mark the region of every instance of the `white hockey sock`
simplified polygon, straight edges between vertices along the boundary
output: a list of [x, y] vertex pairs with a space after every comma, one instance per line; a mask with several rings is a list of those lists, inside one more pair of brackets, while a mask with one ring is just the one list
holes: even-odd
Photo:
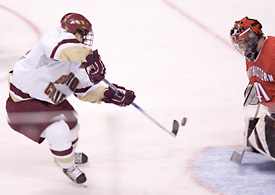
[[78, 134], [78, 130], [79, 128], [77, 127], [71, 130], [69, 128], [65, 121], [61, 120], [61, 121], [56, 122], [47, 127], [43, 133], [43, 134], [46, 138], [48, 140], [50, 149], [55, 158], [57, 163], [63, 168], [66, 169], [74, 165], [75, 164], [74, 153], [74, 148], [72, 144], [72, 139], [77, 140]]

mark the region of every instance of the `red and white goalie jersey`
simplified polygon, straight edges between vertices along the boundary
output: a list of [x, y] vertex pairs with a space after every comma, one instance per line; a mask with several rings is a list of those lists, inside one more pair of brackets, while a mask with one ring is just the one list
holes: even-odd
[[81, 62], [85, 62], [87, 55], [92, 53], [91, 48], [85, 48], [83, 44], [77, 40], [73, 34], [67, 32], [63, 28], [58, 27], [41, 38], [39, 42], [34, 47], [34, 48], [23, 57], [17, 61], [13, 70], [13, 73], [10, 78], [10, 97], [16, 102], [31, 99], [36, 99], [48, 102], [54, 104], [58, 104], [74, 93], [80, 100], [96, 103], [94, 102], [100, 103], [106, 87], [99, 84], [95, 85], [91, 82], [84, 68], [80, 68]]
[[254, 61], [249, 62], [251, 61], [246, 60], [246, 68], [247, 74], [251, 84], [254, 86], [255, 91], [258, 98], [259, 102], [268, 107], [268, 108], [271, 113], [275, 113], [275, 57], [275, 37], [268, 36], [265, 40], [265, 41], [257, 57]]

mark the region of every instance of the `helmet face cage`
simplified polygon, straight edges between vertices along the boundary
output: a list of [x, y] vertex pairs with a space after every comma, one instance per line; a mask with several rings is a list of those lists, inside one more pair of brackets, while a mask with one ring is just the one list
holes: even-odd
[[92, 48], [94, 36], [94, 34], [92, 30], [90, 31], [83, 36], [83, 41], [84, 47], [88, 48]]
[[245, 31], [241, 32], [241, 30], [237, 28], [237, 30], [235, 27], [233, 34], [231, 35], [231, 39], [232, 43], [236, 49], [250, 61], [252, 61], [254, 58], [254, 54], [255, 56], [258, 41], [258, 37], [254, 31], [250, 28], [246, 29]]
[[260, 23], [256, 20], [250, 19], [246, 17], [241, 20], [236, 22], [235, 23], [235, 24], [231, 30], [230, 35], [232, 44], [233, 44], [236, 49], [250, 61], [254, 60], [255, 55], [258, 42], [260, 36], [263, 34], [261, 30], [262, 27]]

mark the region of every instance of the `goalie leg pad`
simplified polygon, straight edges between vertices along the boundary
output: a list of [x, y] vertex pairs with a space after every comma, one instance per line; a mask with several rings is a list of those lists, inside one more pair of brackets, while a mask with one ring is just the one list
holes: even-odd
[[246, 125], [244, 133], [244, 145], [245, 149], [251, 149], [252, 146], [251, 145], [248, 140], [252, 133], [255, 128], [255, 127], [259, 120], [259, 118], [251, 117], [249, 118], [247, 118], [245, 119]]
[[252, 146], [258, 151], [263, 154], [270, 157], [274, 160], [275, 160], [275, 121], [272, 116], [270, 116], [265, 114], [260, 117], [259, 121], [256, 126], [256, 130], [252, 132], [251, 136], [249, 137], [249, 141]]
[[267, 143], [270, 155], [275, 158], [275, 118], [274, 120], [275, 114], [270, 115], [272, 116], [265, 116], [265, 124], [266, 122], [265, 131], [266, 141]]
[[269, 151], [267, 145], [265, 133], [265, 125], [266, 127], [265, 120], [265, 114], [263, 114], [260, 118], [257, 124], [255, 129], [252, 133], [250, 137], [248, 138], [249, 142], [252, 146], [254, 148], [258, 151], [269, 156], [270, 156]]

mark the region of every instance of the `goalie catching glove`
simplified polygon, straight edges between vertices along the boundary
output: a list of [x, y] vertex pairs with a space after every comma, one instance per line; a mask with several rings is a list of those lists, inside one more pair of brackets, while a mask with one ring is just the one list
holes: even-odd
[[102, 100], [103, 101], [106, 103], [112, 103], [114, 104], [122, 107], [130, 105], [134, 100], [136, 96], [135, 95], [133, 91], [125, 89], [124, 87], [113, 84], [120, 92], [120, 94], [119, 94], [113, 89], [109, 87], [104, 93], [104, 97], [105, 96]]
[[94, 53], [93, 54], [89, 54], [86, 58], [86, 61], [88, 62], [83, 62], [81, 65], [81, 67], [85, 68], [86, 71], [88, 75], [90, 80], [95, 84], [96, 84], [103, 80], [105, 76], [105, 72], [106, 70], [104, 65], [100, 58], [100, 55], [99, 55], [97, 50], [96, 50], [92, 52]]

